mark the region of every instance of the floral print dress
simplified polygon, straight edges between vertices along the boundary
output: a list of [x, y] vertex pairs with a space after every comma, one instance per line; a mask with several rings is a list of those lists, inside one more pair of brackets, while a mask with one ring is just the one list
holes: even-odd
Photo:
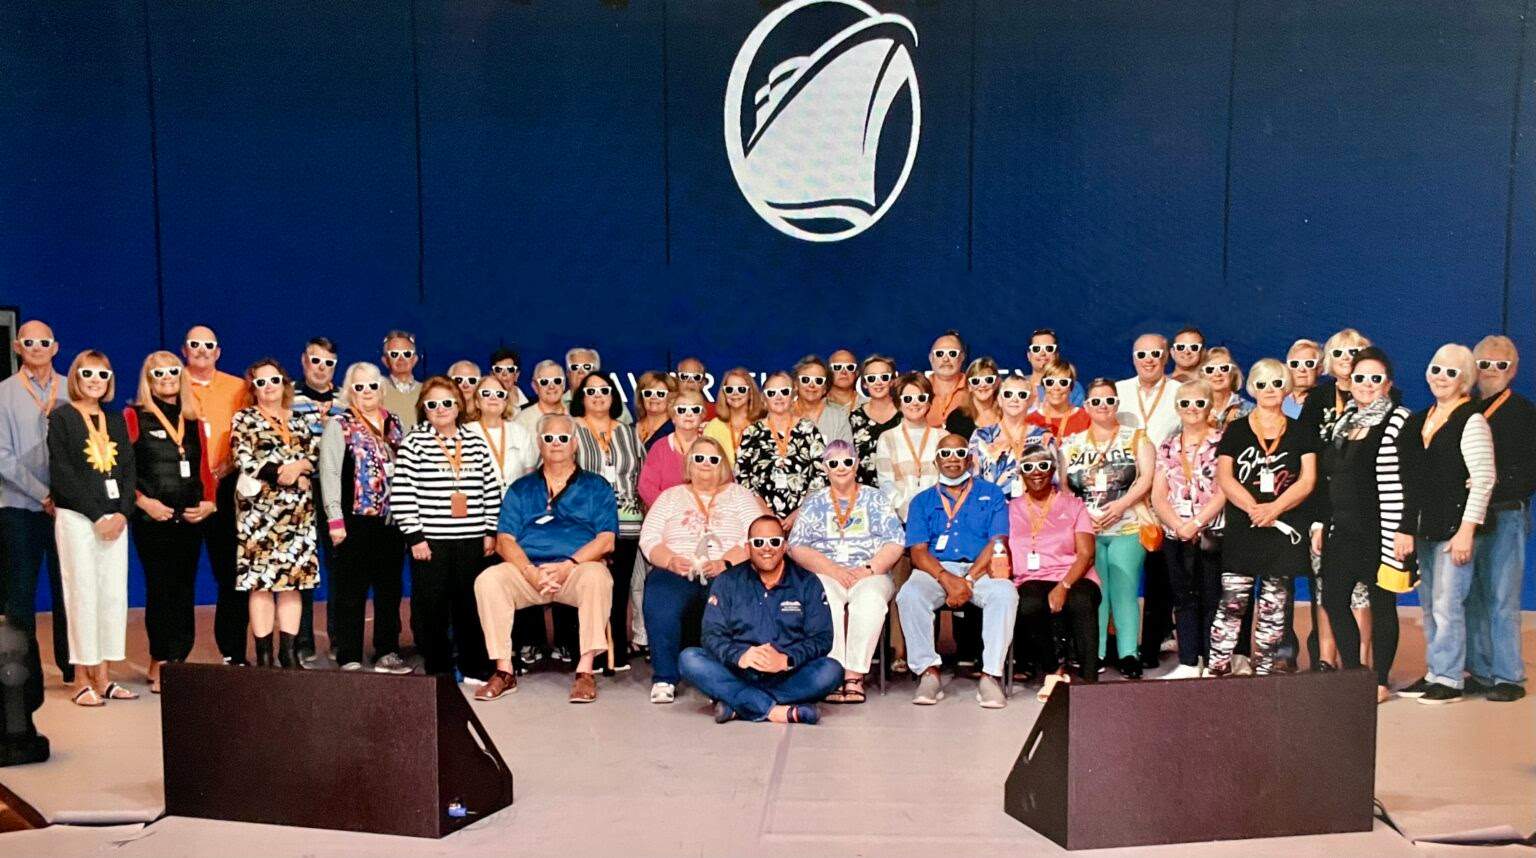
[[243, 484], [260, 486], [254, 495], [236, 492], [237, 546], [237, 591], [263, 590], [280, 591], [313, 589], [320, 581], [313, 492], [298, 485], [280, 486], [277, 482], [277, 468], [303, 459], [318, 462], [319, 438], [311, 433], [303, 415], [290, 412], [286, 427], [277, 426], [255, 406], [243, 409], [232, 418], [231, 442], [234, 460]]
[[811, 492], [826, 485], [826, 478], [819, 461], [826, 447], [821, 433], [811, 421], [802, 418], [791, 427], [787, 438], [778, 438], [765, 419], [752, 424], [744, 431], [736, 462], [736, 479], [763, 499], [776, 515], [784, 518], [794, 512]]

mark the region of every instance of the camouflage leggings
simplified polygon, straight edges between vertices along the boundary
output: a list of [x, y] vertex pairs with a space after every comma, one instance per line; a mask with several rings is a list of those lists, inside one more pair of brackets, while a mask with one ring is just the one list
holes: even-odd
[[[1220, 676], [1230, 671], [1233, 652], [1243, 631], [1242, 620], [1253, 594], [1255, 578], [1226, 572], [1221, 577], [1222, 591], [1211, 633], [1209, 669]], [[1259, 578], [1259, 600], [1255, 610], [1252, 647], [1255, 674], [1266, 675], [1273, 671], [1277, 652], [1286, 631], [1286, 611], [1290, 588], [1284, 578]]]

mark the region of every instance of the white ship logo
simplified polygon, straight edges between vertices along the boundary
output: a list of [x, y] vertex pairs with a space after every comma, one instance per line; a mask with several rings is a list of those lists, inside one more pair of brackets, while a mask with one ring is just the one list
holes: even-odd
[[[727, 83], [724, 114], [726, 148], [733, 173], [744, 196], [763, 219], [785, 234], [809, 241], [828, 242], [851, 238], [875, 224], [897, 200], [909, 176], [918, 150], [921, 116], [918, 86], [912, 56], [918, 42], [913, 22], [902, 16], [881, 13], [861, 0], [792, 0], [769, 14], [752, 30], [737, 55]], [[772, 33], [790, 17], [810, 7], [850, 7], [865, 17], [831, 36], [809, 55], [788, 57], [772, 66], [765, 79], [748, 80], [760, 49]], [[878, 187], [878, 151], [892, 106], [905, 94], [909, 98], [911, 128], [899, 177], [887, 189]], [[754, 85], [750, 127], [741, 121], [748, 84]]]

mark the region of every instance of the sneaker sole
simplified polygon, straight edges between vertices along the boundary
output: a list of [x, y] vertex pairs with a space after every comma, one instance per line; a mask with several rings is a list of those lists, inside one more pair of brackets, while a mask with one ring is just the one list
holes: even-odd
[[990, 701], [984, 700], [982, 696], [978, 693], [976, 696], [977, 701], [981, 708], [994, 710], [999, 709], [1006, 708], [1006, 701]]
[[945, 693], [941, 691], [933, 698], [920, 698], [914, 697], [912, 701], [914, 705], [934, 705], [945, 697]]
[[492, 702], [500, 699], [512, 693], [516, 693], [516, 688], [506, 690], [499, 694], [493, 697], [486, 697], [474, 696], [473, 699], [477, 702]]
[[1420, 703], [1426, 705], [1444, 705], [1458, 703], [1463, 701], [1464, 696], [1442, 699], [1428, 699], [1421, 696], [1415, 699]]

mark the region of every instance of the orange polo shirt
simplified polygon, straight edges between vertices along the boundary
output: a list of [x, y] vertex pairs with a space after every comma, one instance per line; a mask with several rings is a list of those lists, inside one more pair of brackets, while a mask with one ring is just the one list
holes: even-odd
[[248, 386], [243, 378], [222, 372], [215, 372], [211, 380], [205, 384], [188, 375], [189, 391], [197, 402], [199, 415], [204, 432], [209, 468], [216, 474], [231, 467], [231, 427], [233, 415], [253, 402]]

